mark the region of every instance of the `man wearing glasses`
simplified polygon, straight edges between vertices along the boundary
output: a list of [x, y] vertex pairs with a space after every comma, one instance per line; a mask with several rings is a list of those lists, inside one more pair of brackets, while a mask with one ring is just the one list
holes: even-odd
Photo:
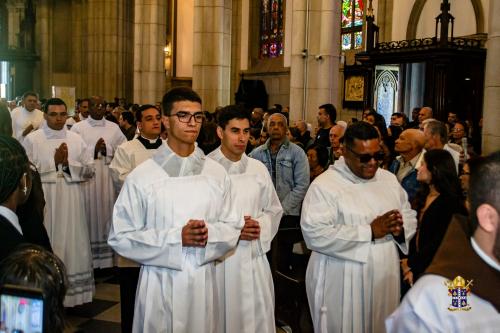
[[105, 110], [103, 97], [95, 96], [89, 99], [89, 118], [79, 122], [72, 126], [71, 131], [79, 134], [83, 139], [87, 145], [88, 149], [92, 152], [96, 170], [95, 177], [82, 185], [84, 193], [86, 214], [89, 224], [89, 231], [94, 268], [107, 268], [113, 266], [113, 252], [107, 243], [108, 233], [111, 224], [113, 207], [116, 198], [116, 194], [109, 168], [110, 163], [118, 146], [127, 141], [117, 124], [104, 119]]
[[112, 226], [108, 242], [119, 254], [142, 264], [136, 297], [133, 332], [217, 332], [223, 329], [223, 323], [218, 321], [218, 311], [223, 311], [217, 299], [218, 291], [215, 276], [215, 261], [236, 246], [244, 222], [243, 217], [231, 208], [230, 179], [223, 167], [213, 160], [207, 158], [195, 144], [204, 117], [199, 96], [189, 88], [179, 87], [171, 90], [163, 96], [162, 106], [164, 114], [162, 120], [168, 131], [167, 144], [161, 146], [153, 156], [135, 168], [127, 177], [115, 205]]
[[377, 132], [373, 126], [364, 122], [359, 122], [349, 126], [344, 135], [343, 156], [329, 169], [315, 179], [309, 188], [303, 204], [301, 227], [308, 248], [313, 251], [308, 266], [306, 277], [306, 287], [315, 331], [321, 331], [326, 326], [328, 332], [384, 332], [384, 319], [399, 305], [399, 259], [397, 247], [407, 254], [408, 243], [415, 232], [416, 226], [415, 212], [411, 210], [406, 193], [400, 185], [394, 175], [380, 168], [379, 164], [384, 158]]

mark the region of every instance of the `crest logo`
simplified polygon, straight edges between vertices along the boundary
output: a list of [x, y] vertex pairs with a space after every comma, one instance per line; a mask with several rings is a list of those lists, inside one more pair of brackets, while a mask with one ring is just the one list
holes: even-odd
[[467, 296], [471, 293], [470, 287], [472, 286], [472, 280], [466, 282], [466, 280], [460, 276], [457, 276], [453, 281], [449, 280], [444, 283], [448, 289], [448, 295], [452, 297], [452, 301], [448, 309], [450, 311], [470, 311], [471, 307], [467, 300]]

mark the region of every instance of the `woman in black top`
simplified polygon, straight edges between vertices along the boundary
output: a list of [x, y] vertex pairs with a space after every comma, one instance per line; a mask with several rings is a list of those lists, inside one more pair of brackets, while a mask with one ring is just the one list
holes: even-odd
[[454, 162], [450, 153], [444, 150], [437, 149], [428, 151], [424, 154], [424, 161], [418, 170], [417, 179], [421, 185], [416, 198], [416, 207], [418, 214], [418, 225], [416, 234], [410, 243], [408, 259], [401, 262], [405, 281], [412, 285], [424, 272], [431, 262], [445, 234], [453, 214], [467, 214], [463, 202], [459, 180]]

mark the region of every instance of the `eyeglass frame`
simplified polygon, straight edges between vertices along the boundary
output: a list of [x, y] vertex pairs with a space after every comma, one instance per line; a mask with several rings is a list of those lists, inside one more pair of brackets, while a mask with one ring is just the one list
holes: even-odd
[[[377, 162], [381, 162], [383, 161], [385, 157], [385, 153], [383, 151], [379, 151], [374, 154], [360, 154], [354, 151], [353, 149], [346, 145], [346, 147], [350, 152], [354, 154], [359, 161], [360, 163], [365, 164], [369, 162], [373, 159]], [[366, 161], [362, 161], [367, 158], [368, 157], [370, 158]], [[380, 159], [377, 158], [379, 157]]]
[[[197, 123], [202, 123], [205, 118], [203, 111], [192, 113], [185, 111], [181, 111], [178, 111], [174, 114], [167, 115], [169, 116], [167, 117], [177, 116], [177, 119], [182, 123], [190, 123], [192, 118], [194, 118], [196, 124]], [[189, 117], [187, 121], [185, 121], [181, 120], [181, 117], [187, 117], [188, 114], [189, 116]], [[198, 116], [201, 116], [198, 121], [196, 117]], [[181, 115], [178, 114], [180, 113]]]

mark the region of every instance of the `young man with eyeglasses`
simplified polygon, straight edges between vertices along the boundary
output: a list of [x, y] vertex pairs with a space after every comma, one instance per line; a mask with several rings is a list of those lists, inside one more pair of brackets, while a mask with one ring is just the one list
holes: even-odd
[[358, 122], [347, 128], [344, 137], [343, 155], [326, 171], [315, 179], [309, 188], [303, 204], [301, 227], [308, 248], [313, 251], [308, 266], [306, 277], [306, 288], [315, 331], [320, 331], [326, 327], [329, 332], [382, 332], [384, 328], [384, 319], [398, 306], [400, 296], [399, 259], [397, 247], [407, 254], [409, 241], [415, 232], [416, 224], [415, 212], [410, 208], [406, 193], [393, 174], [378, 167], [379, 163], [384, 160], [377, 131], [372, 125], [364, 122]]
[[65, 264], [69, 281], [68, 290], [64, 303], [66, 307], [71, 307], [92, 301], [94, 290], [94, 281], [92, 267], [92, 257], [84, 199], [82, 191], [82, 183], [87, 181], [94, 176], [94, 160], [91, 152], [81, 136], [73, 132], [68, 131], [65, 125], [68, 114], [65, 102], [58, 98], [51, 98], [44, 105], [43, 110], [47, 125], [29, 134], [23, 142], [28, 158], [39, 169], [46, 204], [45, 208], [44, 221], [54, 252]]
[[221, 146], [207, 156], [222, 164], [230, 176], [232, 184], [232, 188], [230, 201], [244, 217], [245, 223], [237, 247], [225, 256], [221, 264], [217, 265], [217, 278], [222, 294], [221, 321], [225, 322], [225, 332], [263, 332], [276, 332], [276, 327], [274, 317], [274, 290], [270, 267], [266, 255], [270, 249], [272, 241], [277, 232], [283, 210], [269, 173], [264, 165], [259, 161], [249, 157], [245, 153], [250, 134], [250, 115], [242, 106], [230, 105], [223, 108], [218, 115], [218, 122], [217, 133], [221, 141]]
[[229, 176], [222, 166], [205, 156], [195, 143], [204, 119], [200, 97], [187, 86], [171, 89], [163, 98], [162, 105], [164, 114], [162, 120], [168, 131], [167, 144], [161, 146], [153, 156], [135, 168], [127, 177], [115, 205], [112, 226], [108, 242], [119, 254], [142, 264], [136, 297], [133, 332], [220, 332], [224, 323], [219, 322], [217, 312], [221, 311], [215, 275], [215, 261], [223, 256], [237, 244], [244, 221], [232, 207]]
[[125, 137], [117, 124], [104, 119], [105, 107], [103, 98], [99, 96], [94, 96], [90, 98], [89, 107], [89, 117], [79, 122], [72, 126], [71, 131], [80, 135], [86, 143], [94, 158], [94, 162], [96, 170], [95, 177], [83, 184], [86, 213], [88, 220], [94, 268], [105, 268], [112, 267], [114, 263], [112, 250], [107, 243], [108, 233], [112, 218], [113, 206], [116, 198], [116, 194], [109, 168], [110, 163], [118, 146], [127, 141]]

